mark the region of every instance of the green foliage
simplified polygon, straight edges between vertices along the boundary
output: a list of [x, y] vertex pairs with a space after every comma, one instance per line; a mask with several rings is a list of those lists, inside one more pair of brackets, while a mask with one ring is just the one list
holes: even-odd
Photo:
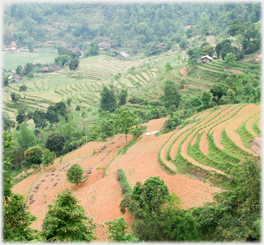
[[59, 194], [55, 200], [53, 201], [53, 205], [48, 205], [48, 211], [43, 221], [42, 228], [42, 234], [44, 241], [51, 242], [88, 242], [92, 241], [96, 238], [94, 234], [95, 226], [92, 218], [85, 216], [85, 211], [83, 207], [77, 204], [78, 200], [74, 196], [69, 188]]
[[179, 103], [181, 95], [178, 92], [176, 86], [174, 82], [170, 80], [168, 80], [165, 82], [164, 91], [165, 95], [164, 96], [164, 103], [166, 108], [169, 108], [173, 103], [177, 108], [179, 105]]
[[54, 58], [55, 60], [55, 64], [59, 66], [59, 67], [63, 67], [69, 60], [69, 56], [67, 55], [61, 55], [59, 56]]
[[36, 129], [37, 128], [41, 128], [42, 129], [46, 127], [47, 125], [46, 113], [45, 112], [38, 109], [36, 109], [33, 114], [33, 117], [32, 117], [35, 124]]
[[92, 41], [90, 45], [90, 48], [87, 54], [85, 55], [88, 56], [94, 56], [99, 55], [99, 47], [97, 42], [96, 41]]
[[128, 94], [127, 89], [122, 89], [118, 95], [119, 102], [118, 105], [119, 106], [125, 105], [127, 101]]
[[73, 184], [76, 184], [78, 190], [78, 184], [81, 183], [84, 178], [83, 174], [84, 172], [84, 171], [81, 166], [77, 163], [75, 164], [74, 164], [67, 170], [66, 174], [67, 178], [67, 182], [68, 181]]
[[106, 110], [112, 112], [115, 110], [117, 102], [116, 101], [116, 96], [114, 90], [114, 89], [112, 86], [110, 89], [105, 86], [103, 86], [103, 88], [100, 94], [101, 98], [100, 99], [100, 107], [102, 110]]
[[24, 156], [26, 161], [29, 165], [32, 164], [41, 164], [42, 161], [43, 151], [41, 148], [37, 146], [32, 146], [34, 147], [29, 148], [24, 152]]
[[16, 105], [17, 103], [21, 98], [22, 97], [18, 94], [14, 92], [13, 91], [10, 95], [13, 102], [15, 102]]
[[71, 59], [71, 61], [69, 63], [69, 69], [72, 70], [76, 70], [79, 64], [79, 59], [77, 58], [73, 58], [75, 59]]
[[167, 62], [165, 66], [166, 72], [167, 72], [171, 70], [173, 70], [173, 68], [169, 62]]
[[26, 242], [34, 240], [36, 235], [37, 230], [31, 230], [29, 227], [37, 218], [31, 214], [28, 210], [28, 208], [25, 204], [24, 197], [19, 194], [11, 194], [4, 204], [4, 220], [3, 218], [4, 225], [4, 242]]
[[45, 149], [43, 152], [42, 161], [42, 165], [45, 167], [49, 165], [52, 165], [54, 162], [55, 156], [54, 152], [50, 152], [50, 150], [49, 149]]
[[114, 218], [114, 220], [112, 221], [107, 221], [104, 223], [108, 226], [107, 229], [107, 238], [108, 238], [110, 242], [135, 242], [140, 241], [132, 234], [134, 233], [130, 230], [126, 230], [130, 227], [129, 226], [127, 221], [125, 221], [124, 217], [119, 217], [121, 218]]
[[53, 134], [49, 135], [45, 144], [45, 147], [51, 151], [55, 152], [55, 156], [56, 158], [56, 153], [59, 153], [63, 148], [65, 144], [65, 137], [62, 135], [58, 133], [51, 133]]
[[132, 189], [128, 182], [127, 183], [127, 179], [124, 171], [121, 168], [117, 170], [117, 180], [121, 182], [120, 183], [122, 191], [122, 195], [125, 197], [129, 197], [132, 193]]
[[127, 143], [127, 134], [131, 131], [131, 127], [137, 124], [137, 122], [135, 114], [132, 112], [126, 107], [122, 107], [116, 111], [115, 126], [116, 132], [121, 133], [125, 133], [126, 137], [126, 145]]
[[224, 59], [224, 68], [228, 69], [232, 69], [234, 65], [234, 60], [235, 62], [236, 58], [235, 54], [231, 53], [230, 53], [226, 54], [226, 55]]
[[22, 147], [24, 151], [28, 149], [30, 147], [36, 146], [38, 141], [37, 137], [34, 134], [30, 129], [28, 129], [26, 124], [24, 123], [20, 125], [20, 127], [19, 132], [17, 140], [18, 144]]

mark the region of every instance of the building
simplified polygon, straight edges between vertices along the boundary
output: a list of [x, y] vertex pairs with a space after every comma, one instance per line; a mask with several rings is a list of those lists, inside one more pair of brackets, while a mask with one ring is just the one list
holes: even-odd
[[202, 63], [208, 63], [212, 61], [213, 59], [211, 56], [207, 55], [202, 57], [201, 56]]
[[159, 43], [161, 44], [157, 44], [156, 47], [157, 48], [165, 49], [167, 45], [166, 43]]
[[79, 47], [75, 47], [70, 49], [69, 50], [69, 51], [74, 52], [82, 52], [82, 51]]
[[40, 71], [45, 72], [51, 72], [60, 70], [63, 69], [55, 64], [53, 64], [45, 67], [40, 68]]
[[108, 49], [114, 47], [112, 46], [114, 45], [109, 42], [102, 42], [100, 43], [99, 44], [99, 48], [102, 49]]
[[16, 82], [20, 82], [21, 80], [21, 76], [18, 74], [16, 74], [8, 77], [8, 81], [9, 83], [13, 81]]
[[122, 53], [118, 53], [115, 57], [119, 59], [131, 57], [129, 55], [124, 52], [120, 52]]

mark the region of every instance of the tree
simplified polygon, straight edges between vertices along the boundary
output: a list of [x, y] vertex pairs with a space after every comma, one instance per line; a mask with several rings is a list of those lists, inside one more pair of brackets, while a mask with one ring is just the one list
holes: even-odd
[[122, 89], [118, 95], [119, 101], [118, 105], [121, 106], [126, 104], [128, 94], [127, 89]]
[[132, 234], [134, 233], [130, 230], [126, 231], [129, 227], [127, 220], [126, 222], [123, 216], [119, 218], [114, 218], [114, 220], [112, 221], [107, 221], [104, 223], [108, 226], [107, 229], [107, 238], [108, 238], [110, 242], [135, 242], [140, 241]]
[[181, 40], [179, 44], [179, 46], [181, 49], [185, 49], [189, 43], [189, 41], [185, 38]]
[[8, 200], [4, 203], [4, 241], [7, 242], [27, 242], [35, 239], [36, 231], [29, 228], [34, 221], [38, 219], [28, 211], [28, 206], [25, 205], [25, 201], [23, 196], [19, 194], [11, 194]]
[[92, 41], [90, 45], [90, 48], [88, 52], [88, 56], [95, 56], [99, 54], [99, 46], [97, 42], [93, 41]]
[[79, 59], [75, 58], [71, 60], [69, 64], [69, 69], [72, 70], [76, 70], [79, 64]]
[[164, 90], [165, 96], [164, 94], [165, 107], [168, 108], [173, 104], [177, 107], [178, 107], [180, 100], [181, 95], [178, 92], [176, 86], [174, 82], [170, 80], [167, 80], [165, 83]]
[[112, 86], [110, 89], [108, 88], [104, 85], [102, 90], [100, 94], [101, 98], [100, 99], [100, 107], [102, 110], [106, 110], [112, 112], [115, 110], [117, 102], [116, 101], [116, 96], [114, 90], [114, 89]]
[[76, 184], [78, 190], [78, 184], [81, 183], [84, 178], [83, 175], [84, 171], [81, 166], [77, 163], [75, 164], [74, 164], [68, 169], [66, 173], [67, 178], [67, 182], [68, 181], [73, 184]]
[[27, 125], [25, 123], [21, 123], [19, 131], [20, 133], [17, 139], [18, 144], [22, 147], [24, 151], [28, 149], [30, 147], [36, 146], [38, 141], [37, 137], [34, 134], [30, 129], [27, 129]]
[[49, 150], [54, 152], [55, 154], [55, 159], [56, 157], [56, 153], [59, 153], [63, 148], [65, 144], [65, 137], [60, 134], [56, 133], [51, 133], [53, 134], [49, 135], [45, 144], [45, 148], [49, 149]]
[[55, 59], [55, 64], [61, 67], [62, 67], [68, 62], [69, 58], [69, 56], [67, 55], [61, 55], [59, 56], [53, 59]]
[[214, 46], [209, 45], [205, 45], [204, 47], [203, 45], [202, 52], [203, 50], [203, 55], [207, 55], [212, 56], [214, 51]]
[[25, 92], [27, 91], [27, 87], [24, 85], [23, 85], [19, 87], [19, 91], [22, 92], [23, 92], [24, 96], [24, 104], [25, 102]]
[[14, 92], [13, 91], [10, 95], [13, 102], [15, 102], [16, 106], [17, 104], [17, 103], [21, 98], [22, 97], [18, 94]]
[[47, 124], [46, 113], [43, 111], [36, 109], [33, 114], [33, 117], [32, 117], [35, 124], [36, 129], [37, 128], [41, 128], [42, 129], [47, 126]]
[[22, 75], [22, 66], [20, 65], [18, 65], [16, 69], [16, 74]]
[[44, 167], [44, 168], [50, 164], [51, 166], [54, 162], [55, 156], [54, 152], [50, 152], [50, 150], [49, 149], [45, 149], [43, 152], [43, 155], [41, 161], [42, 159], [42, 164]]
[[126, 146], [127, 144], [127, 135], [130, 131], [132, 126], [136, 125], [137, 124], [136, 115], [127, 108], [126, 107], [122, 107], [116, 111], [116, 114], [117, 116], [115, 120], [115, 128], [117, 132], [121, 133], [125, 133], [126, 137]]
[[36, 146], [34, 146], [28, 149], [24, 152], [24, 156], [26, 161], [29, 165], [32, 164], [36, 164], [40, 165], [42, 161], [43, 151], [40, 147]]
[[229, 70], [233, 68], [235, 60], [236, 60], [236, 58], [235, 54], [231, 53], [229, 53], [225, 56], [224, 61], [224, 68], [228, 69]]
[[222, 96], [226, 95], [227, 87], [226, 85], [222, 84], [215, 84], [211, 87], [210, 91], [213, 95], [214, 96], [213, 99], [214, 103], [215, 101], [216, 109], [219, 101], [222, 97]]
[[15, 128], [15, 122], [14, 121], [7, 118], [4, 118], [3, 120], [4, 122], [3, 127], [4, 131], [8, 130], [10, 132], [11, 127], [12, 128]]
[[83, 242], [81, 241], [89, 242], [95, 240], [96, 238], [94, 234], [95, 226], [93, 223], [93, 218], [85, 216], [85, 211], [83, 207], [77, 204], [78, 200], [74, 197], [69, 188], [59, 194], [53, 202], [53, 205], [49, 204], [48, 207], [48, 211], [43, 221], [42, 228], [42, 235], [45, 241], [50, 242]]
[[24, 69], [24, 74], [27, 75], [33, 70], [34, 66], [32, 63], [26, 63], [26, 65]]
[[204, 105], [205, 108], [209, 108], [212, 102], [213, 95], [212, 94], [210, 91], [204, 91], [201, 96], [201, 100], [203, 105]]
[[173, 70], [173, 68], [169, 62], [167, 62], [165, 66], [166, 72]]

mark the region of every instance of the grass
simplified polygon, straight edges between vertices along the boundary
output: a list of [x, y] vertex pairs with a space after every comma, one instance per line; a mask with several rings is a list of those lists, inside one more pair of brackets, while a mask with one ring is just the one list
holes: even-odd
[[25, 52], [8, 53], [4, 53], [3, 58], [3, 65], [6, 70], [14, 70], [16, 69], [18, 65], [24, 66], [27, 63], [34, 63], [38, 62], [42, 64], [49, 63], [54, 63], [54, 58], [58, 56], [58, 54], [57, 49], [40, 48], [36, 49], [35, 49], [33, 53]]
[[125, 198], [127, 195], [131, 195], [133, 191], [131, 187], [127, 181], [127, 179], [125, 173], [122, 169], [123, 168], [121, 168], [117, 170], [117, 179], [120, 183], [122, 192], [122, 194]]

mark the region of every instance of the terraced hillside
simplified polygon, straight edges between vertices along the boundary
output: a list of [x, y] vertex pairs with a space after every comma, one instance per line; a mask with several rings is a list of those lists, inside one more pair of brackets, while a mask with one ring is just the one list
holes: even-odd
[[[47, 170], [31, 176], [14, 186], [13, 191], [20, 193], [27, 197], [27, 203], [31, 212], [39, 218], [31, 227], [40, 229], [47, 210], [47, 204], [52, 202], [56, 195], [67, 188], [71, 188], [74, 194], [78, 198], [85, 209], [87, 215], [94, 217], [97, 223], [102, 223], [113, 218], [122, 216], [119, 207], [122, 197], [120, 184], [117, 180], [117, 169], [122, 168], [126, 175], [128, 182], [132, 187], [139, 181], [143, 182], [151, 176], [160, 176], [168, 186], [170, 193], [174, 193], [180, 198], [181, 208], [186, 209], [202, 205], [213, 200], [213, 194], [222, 191], [219, 185], [213, 185], [223, 181], [228, 182], [232, 172], [239, 168], [241, 161], [249, 156], [258, 156], [252, 144], [253, 140], [261, 136], [261, 123], [260, 105], [250, 104], [222, 105], [217, 109], [211, 108], [195, 115], [189, 119], [190, 124], [168, 133], [157, 136], [144, 134], [138, 140], [123, 156], [117, 152], [125, 145], [125, 135], [119, 135], [105, 142], [89, 142], [81, 148], [70, 153], [60, 159], [55, 159], [55, 164]], [[86, 172], [86, 180], [76, 190], [76, 186], [67, 182], [65, 172], [73, 163], [79, 163]], [[166, 118], [152, 120], [146, 124], [148, 133], [160, 129]], [[99, 241], [106, 241], [106, 228], [98, 227], [97, 234]], [[124, 218], [131, 224], [132, 217], [127, 213]], [[95, 149], [97, 153], [93, 155]], [[44, 195], [46, 196], [46, 205]]]

